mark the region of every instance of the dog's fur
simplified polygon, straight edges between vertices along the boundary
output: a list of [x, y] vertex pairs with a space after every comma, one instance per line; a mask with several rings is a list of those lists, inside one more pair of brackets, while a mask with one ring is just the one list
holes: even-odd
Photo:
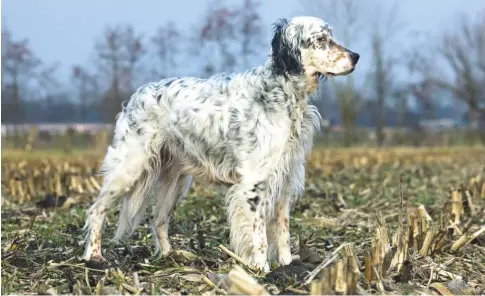
[[171, 249], [168, 237], [169, 219], [175, 207], [186, 195], [193, 176], [211, 182], [231, 185], [227, 195], [227, 212], [230, 225], [230, 242], [234, 252], [258, 268], [269, 271], [268, 256], [275, 257], [281, 265], [291, 263], [289, 224], [290, 205], [304, 192], [305, 158], [310, 151], [314, 133], [319, 130], [321, 118], [316, 108], [309, 103], [309, 98], [316, 90], [321, 77], [347, 74], [353, 71], [359, 55], [337, 44], [332, 38], [331, 28], [321, 19], [312, 17], [295, 17], [289, 21], [282, 20], [275, 24], [270, 55], [264, 65], [243, 73], [230, 75], [220, 74], [207, 79], [189, 78], [171, 78], [147, 84], [138, 89], [118, 116], [113, 143], [108, 149], [101, 168], [105, 180], [99, 196], [88, 212], [85, 228], [87, 232], [84, 260], [104, 260], [101, 253], [101, 232], [106, 213], [124, 196], [116, 237], [117, 239], [134, 230], [150, 204], [154, 206], [152, 224], [157, 251], [167, 254]]

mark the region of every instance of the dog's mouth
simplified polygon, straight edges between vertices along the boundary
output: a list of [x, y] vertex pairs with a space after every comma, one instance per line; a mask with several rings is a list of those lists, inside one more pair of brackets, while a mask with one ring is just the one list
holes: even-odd
[[339, 75], [332, 72], [316, 72], [315, 75], [318, 79], [321, 79], [327, 77], [337, 76]]
[[317, 74], [319, 77], [322, 76], [330, 77], [335, 76], [342, 76], [347, 75], [351, 73], [355, 70], [355, 67], [353, 67], [348, 70], [344, 72], [339, 73], [331, 72], [318, 72]]

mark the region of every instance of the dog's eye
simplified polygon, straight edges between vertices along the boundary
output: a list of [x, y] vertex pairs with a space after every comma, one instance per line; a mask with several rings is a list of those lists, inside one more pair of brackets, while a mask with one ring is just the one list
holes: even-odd
[[317, 41], [320, 42], [324, 42], [326, 40], [325, 36], [321, 36], [317, 38]]

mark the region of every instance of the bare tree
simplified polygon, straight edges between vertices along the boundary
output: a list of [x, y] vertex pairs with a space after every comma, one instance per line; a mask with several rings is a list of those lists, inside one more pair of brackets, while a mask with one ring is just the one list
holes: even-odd
[[123, 66], [123, 49], [121, 33], [119, 28], [107, 28], [105, 32], [102, 40], [96, 43], [95, 48], [97, 57], [98, 66], [102, 74], [106, 76], [109, 81], [110, 85], [104, 96], [104, 100], [108, 113], [107, 115], [109, 120], [113, 120], [120, 108], [122, 99], [121, 80], [121, 73]]
[[397, 121], [397, 127], [401, 129], [405, 127], [406, 126], [408, 111], [409, 111], [408, 104], [409, 96], [409, 92], [407, 88], [408, 86], [404, 84], [399, 87], [398, 87], [393, 91], [392, 96], [396, 101]]
[[182, 40], [181, 35], [175, 23], [169, 22], [163, 26], [159, 27], [156, 31], [155, 35], [151, 38], [152, 45], [154, 46], [154, 55], [158, 61], [158, 65], [152, 70], [155, 76], [159, 78], [166, 78], [173, 75], [178, 64], [177, 57], [181, 49], [180, 44]]
[[127, 99], [133, 91], [134, 85], [134, 75], [140, 63], [141, 58], [145, 52], [142, 43], [142, 37], [136, 34], [132, 26], [117, 26], [106, 29], [102, 38], [95, 45], [96, 60], [100, 74], [106, 78], [109, 82], [109, 88], [105, 90], [104, 101], [107, 108], [107, 119], [112, 122], [119, 111], [123, 100]]
[[414, 97], [419, 104], [423, 107], [424, 113], [426, 119], [432, 119], [434, 116], [434, 111], [437, 99], [436, 96], [437, 88], [432, 82], [432, 74], [434, 70], [433, 60], [425, 53], [424, 47], [418, 45], [415, 47], [420, 49], [418, 50], [414, 49], [404, 55], [404, 59], [407, 63], [407, 69], [410, 79], [409, 83], [402, 89], [402, 95]]
[[[209, 4], [209, 8], [206, 12], [196, 38], [199, 42], [199, 46], [196, 51], [205, 55], [206, 64], [204, 66], [204, 75], [208, 76], [216, 72], [233, 72], [237, 62], [230, 46], [234, 42], [235, 34], [234, 16], [236, 15], [236, 12], [223, 5], [216, 1]], [[215, 56], [217, 60], [213, 60]], [[220, 64], [219, 68], [216, 64]]]
[[141, 66], [140, 62], [142, 58], [146, 52], [142, 44], [142, 35], [136, 34], [132, 26], [126, 26], [122, 34], [122, 40], [126, 57], [126, 65], [123, 69], [123, 82], [126, 87], [128, 92], [131, 93], [135, 90], [135, 85], [138, 83], [135, 80], [135, 74], [139, 71]]
[[396, 36], [400, 28], [402, 28], [401, 23], [397, 21], [397, 7], [395, 4], [389, 12], [383, 13], [382, 6], [377, 8], [377, 15], [386, 15], [387, 21], [378, 20], [374, 22], [374, 29], [371, 36], [371, 44], [373, 60], [373, 64], [371, 68], [371, 82], [372, 88], [370, 97], [374, 97], [376, 103], [374, 113], [376, 140], [378, 146], [382, 146], [385, 139], [384, 129], [385, 123], [385, 114], [386, 101], [392, 98], [394, 91], [395, 84], [393, 75], [398, 59], [392, 55], [401, 54], [394, 49], [390, 53], [386, 50], [386, 46], [393, 41], [392, 39]]
[[55, 64], [49, 66], [45, 66], [41, 68], [37, 75], [38, 89], [38, 94], [39, 98], [45, 100], [48, 104], [51, 98], [57, 96], [58, 93], [62, 92], [61, 88], [61, 84], [56, 77], [57, 72], [59, 65], [58, 63], [53, 63]]
[[[477, 114], [481, 119], [485, 121], [485, 10], [478, 14], [477, 20], [474, 22], [469, 18], [461, 17], [459, 24], [459, 28], [451, 33], [444, 34], [442, 42], [438, 48], [438, 52], [448, 69], [433, 77], [432, 84], [441, 89], [446, 91], [462, 102], [466, 103], [469, 109], [469, 114]], [[447, 77], [445, 74], [447, 70], [451, 74]]]
[[[431, 118], [431, 110], [438, 100], [438, 95], [449, 95], [456, 100], [467, 104], [469, 116], [477, 116], [473, 119], [485, 121], [485, 10], [478, 14], [477, 20], [473, 21], [469, 18], [461, 18], [458, 24], [458, 28], [441, 36], [437, 45], [425, 47], [420, 47], [412, 53], [409, 67], [413, 73], [418, 75], [419, 79], [410, 88], [414, 96], [420, 101], [427, 112], [426, 117]], [[430, 38], [425, 42], [429, 43]]]
[[[15, 124], [19, 124], [25, 120], [25, 111], [23, 108], [23, 103], [26, 99], [28, 91], [36, 77], [36, 74], [41, 64], [40, 60], [34, 55], [29, 46], [27, 39], [16, 41], [12, 38], [11, 32], [4, 25], [2, 32], [2, 54], [1, 58], [2, 86], [2, 121], [6, 121]], [[18, 131], [14, 127], [14, 143], [17, 148], [20, 145]]]
[[76, 89], [78, 98], [79, 114], [81, 121], [87, 121], [88, 117], [88, 113], [90, 108], [94, 103], [94, 99], [98, 93], [98, 82], [95, 76], [82, 66], [72, 66], [71, 80], [73, 84]]
[[20, 123], [23, 119], [22, 100], [25, 99], [26, 91], [30, 87], [32, 82], [36, 77], [36, 73], [42, 63], [32, 52], [26, 39], [18, 41], [12, 40], [11, 32], [5, 28], [2, 32], [2, 90], [4, 90], [6, 95], [4, 98], [9, 104], [9, 109], [5, 110], [7, 117], [14, 123]]
[[341, 121], [342, 123], [344, 135], [344, 146], [351, 146], [355, 140], [356, 134], [355, 127], [356, 129], [356, 121], [359, 110], [363, 100], [363, 98], [360, 93], [355, 90], [353, 83], [351, 79], [346, 79], [348, 80], [342, 82], [338, 81], [333, 81], [332, 83], [340, 110]]
[[[76, 118], [76, 109], [71, 100], [72, 99], [60, 81], [56, 78], [59, 64], [57, 63], [49, 66], [43, 66], [41, 70], [39, 70], [37, 80], [37, 86], [35, 90], [37, 99], [41, 102], [42, 109], [33, 111], [35, 112], [42, 112], [47, 119], [51, 122], [65, 122], [66, 120], [71, 121]], [[33, 113], [28, 116], [31, 117]]]
[[261, 17], [258, 10], [261, 5], [261, 2], [253, 0], [243, 0], [243, 5], [235, 12], [238, 22], [239, 34], [241, 42], [241, 53], [243, 61], [243, 65], [244, 69], [249, 68], [249, 58], [253, 55], [259, 53], [258, 48], [262, 46], [262, 41], [263, 30]]

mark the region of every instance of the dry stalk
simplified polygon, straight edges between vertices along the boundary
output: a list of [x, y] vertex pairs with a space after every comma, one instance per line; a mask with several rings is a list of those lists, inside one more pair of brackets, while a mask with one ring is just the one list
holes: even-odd
[[224, 290], [220, 288], [216, 285], [208, 278], [206, 276], [202, 275], [201, 279], [206, 285], [220, 293], [227, 295], [227, 292]]
[[[390, 270], [395, 270], [400, 271], [404, 262], [407, 260], [408, 250], [408, 239], [409, 235], [404, 234], [404, 235], [400, 232], [402, 232], [402, 228], [400, 227], [397, 232], [396, 235], [396, 241], [395, 245], [397, 246], [396, 251], [390, 265]], [[407, 231], [409, 231], [409, 228], [407, 228]]]
[[435, 237], [435, 232], [433, 229], [429, 229], [426, 233], [426, 235], [421, 249], [418, 253], [422, 256], [427, 256], [430, 252], [430, 248], [433, 241]]
[[437, 292], [441, 295], [454, 295], [447, 287], [440, 283], [436, 282], [431, 284], [430, 283], [429, 287]]
[[461, 215], [463, 208], [463, 200], [461, 190], [452, 190], [451, 194], [452, 204], [451, 212], [454, 217], [454, 223], [459, 225], [461, 220]]
[[345, 295], [354, 295], [358, 289], [358, 281], [360, 276], [359, 265], [352, 245], [348, 244], [344, 246], [341, 254], [341, 258], [337, 259], [334, 264], [323, 269], [321, 275], [320, 279], [312, 282], [310, 289], [311, 290], [310, 295], [336, 294]]
[[336, 249], [332, 252], [332, 256], [318, 265], [306, 278], [305, 281], [305, 285], [308, 285], [315, 277], [319, 272], [332, 263], [336, 261], [339, 257], [339, 253], [341, 249], [345, 247], [349, 243], [344, 243], [341, 245]]
[[473, 217], [477, 215], [478, 213], [478, 209], [473, 199], [473, 197], [469, 190], [466, 190], [465, 192], [467, 208], [470, 212], [470, 215]]
[[481, 228], [474, 233], [470, 235], [469, 234], [465, 234], [462, 236], [456, 241], [453, 244], [450, 250], [454, 252], [458, 250], [462, 247], [470, 243], [475, 239], [481, 235], [485, 233], [485, 226], [482, 226]]
[[346, 279], [345, 274], [346, 276], [346, 264], [344, 264], [344, 261], [345, 260], [341, 259], [336, 262], [336, 277], [335, 292], [338, 294], [345, 294], [347, 290]]
[[421, 220], [421, 233], [426, 233], [429, 227], [429, 225], [432, 221], [431, 217], [430, 216], [427, 212], [424, 206], [425, 205], [420, 204], [417, 209], [417, 211], [416, 211], [418, 216]]
[[217, 246], [224, 252], [228, 255], [233, 258], [239, 263], [244, 266], [250, 269], [252, 269], [252, 267], [243, 259], [239, 256], [234, 253], [224, 246], [222, 245]]
[[228, 292], [230, 294], [235, 294], [256, 295], [270, 295], [265, 289], [262, 285], [261, 285], [252, 277], [240, 266], [235, 265], [228, 275], [230, 282], [231, 280], [231, 285]]

